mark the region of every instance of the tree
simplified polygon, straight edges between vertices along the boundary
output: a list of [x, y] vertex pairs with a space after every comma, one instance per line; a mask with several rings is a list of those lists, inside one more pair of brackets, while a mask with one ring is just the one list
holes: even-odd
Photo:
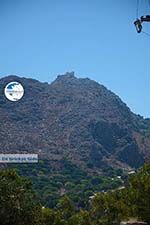
[[88, 211], [84, 210], [79, 210], [81, 211], [77, 213], [72, 216], [69, 220], [68, 224], [71, 225], [91, 225], [91, 221], [90, 216]]
[[65, 196], [61, 199], [60, 199], [59, 203], [57, 205], [58, 210], [62, 213], [63, 217], [65, 220], [71, 217], [74, 213], [74, 206], [71, 200], [66, 196]]
[[45, 208], [42, 208], [42, 215], [43, 221], [45, 225], [53, 225], [55, 220], [55, 211], [51, 209], [47, 208], [43, 207]]
[[134, 212], [136, 216], [140, 219], [145, 221], [150, 222], [150, 163], [146, 163], [139, 171], [139, 172], [130, 178], [130, 185], [129, 189], [130, 205], [131, 203], [134, 207]]
[[96, 224], [108, 225], [113, 224], [119, 225], [121, 220], [127, 217], [128, 216], [128, 212], [127, 205], [124, 203], [122, 193], [121, 191], [113, 191], [115, 192], [102, 193], [98, 193], [94, 198], [92, 202], [91, 217], [92, 219], [96, 221]]
[[32, 185], [30, 181], [26, 179], [21, 177], [17, 174], [15, 170], [12, 170], [9, 169], [5, 170], [1, 170], [0, 173], [0, 213], [1, 225], [40, 225], [41, 223], [41, 206], [38, 202], [36, 198], [36, 196], [33, 190], [32, 189]]

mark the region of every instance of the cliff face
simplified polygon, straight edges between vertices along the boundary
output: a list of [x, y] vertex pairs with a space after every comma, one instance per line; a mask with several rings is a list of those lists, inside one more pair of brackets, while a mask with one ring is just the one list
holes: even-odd
[[[28, 152], [37, 153], [43, 158], [47, 159], [53, 169], [58, 170], [62, 168], [62, 159], [66, 158], [72, 163], [81, 168], [90, 172], [97, 172], [106, 166], [127, 167], [131, 167], [136, 168], [143, 164], [144, 160], [150, 159], [150, 120], [144, 120], [143, 118], [132, 113], [125, 103], [122, 102], [119, 97], [101, 85], [89, 79], [79, 79], [75, 77], [73, 73], [68, 73], [58, 77], [55, 81], [50, 84], [44, 83], [31, 79], [22, 78], [15, 76], [10, 76], [0, 79], [0, 152], [4, 153]], [[11, 102], [6, 99], [3, 93], [3, 89], [8, 82], [16, 80], [22, 83], [25, 89], [25, 94], [22, 100], [15, 102]]]

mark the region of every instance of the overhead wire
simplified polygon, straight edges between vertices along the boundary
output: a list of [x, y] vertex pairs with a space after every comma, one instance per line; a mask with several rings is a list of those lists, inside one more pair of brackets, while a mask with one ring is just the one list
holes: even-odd
[[[150, 10], [150, 0], [148, 0], [145, 2], [145, 8], [147, 4], [148, 12]], [[147, 36], [150, 37], [150, 33], [145, 31], [142, 31], [142, 33]], [[145, 9], [145, 11], [147, 10]], [[146, 3], [148, 3], [146, 4]]]
[[[136, 7], [136, 17], [138, 20], [139, 16], [139, 12], [140, 0], [137, 0]], [[143, 31], [142, 30], [143, 35], [144, 33], [145, 35], [150, 37], [150, 33]], [[148, 4], [150, 8], [150, 0], [148, 0]]]
[[136, 18], [138, 18], [139, 14], [139, 0], [137, 0], [136, 9]]
[[150, 37], [150, 33], [142, 31], [142, 33]]

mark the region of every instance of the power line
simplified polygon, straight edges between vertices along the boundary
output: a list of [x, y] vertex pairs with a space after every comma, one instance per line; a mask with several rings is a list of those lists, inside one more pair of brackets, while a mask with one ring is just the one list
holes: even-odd
[[142, 33], [150, 37], [150, 33], [149, 33], [142, 31]]
[[136, 9], [136, 18], [138, 18], [139, 14], [139, 0], [137, 0]]

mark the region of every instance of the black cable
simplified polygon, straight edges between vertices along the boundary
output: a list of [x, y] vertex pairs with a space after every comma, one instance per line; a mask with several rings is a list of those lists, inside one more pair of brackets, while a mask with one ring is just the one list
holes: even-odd
[[138, 18], [139, 14], [139, 0], [137, 0], [136, 13], [136, 18]]
[[142, 33], [150, 37], [150, 33], [149, 33], [142, 31]]
[[150, 11], [150, 0], [146, 0], [148, 1], [148, 11]]

